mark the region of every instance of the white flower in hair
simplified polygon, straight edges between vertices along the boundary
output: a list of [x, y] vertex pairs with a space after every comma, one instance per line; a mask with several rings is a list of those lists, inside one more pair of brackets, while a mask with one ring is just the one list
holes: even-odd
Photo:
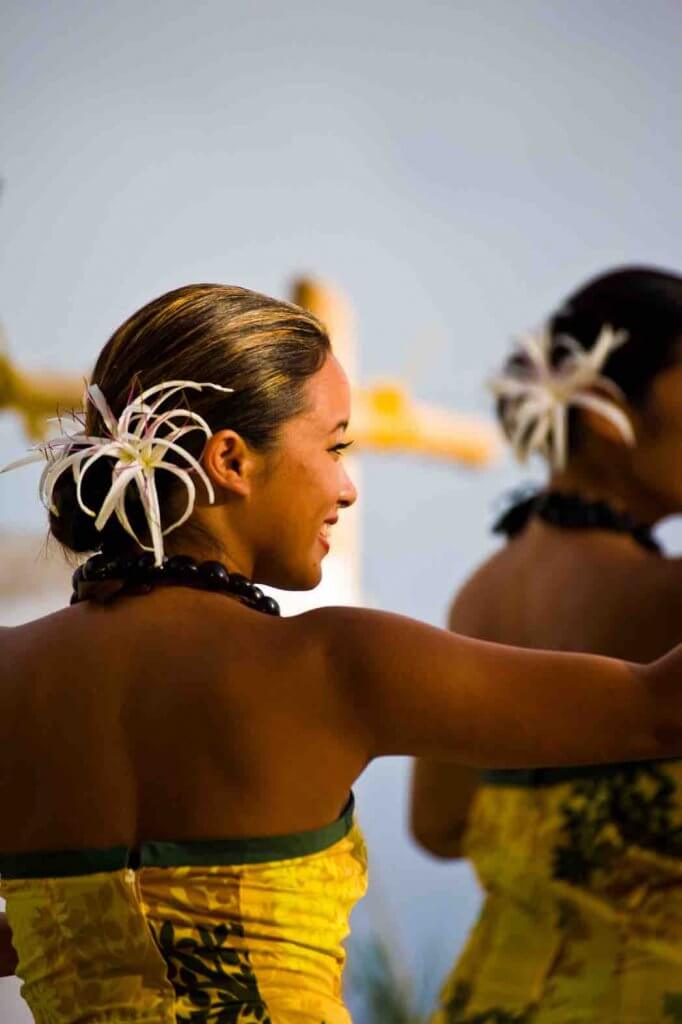
[[[512, 446], [518, 458], [523, 462], [532, 451], [540, 451], [549, 458], [554, 468], [559, 469], [565, 467], [567, 450], [567, 415], [570, 407], [583, 407], [602, 415], [616, 427], [626, 443], [634, 445], [634, 433], [629, 419], [617, 403], [624, 401], [623, 393], [616, 383], [600, 373], [610, 354], [627, 340], [627, 331], [614, 331], [610, 325], [604, 325], [591, 349], [586, 349], [574, 338], [564, 335], [552, 338], [548, 330], [522, 336], [518, 342], [522, 358], [517, 366], [512, 366], [491, 379], [489, 386], [498, 398], [510, 402], [505, 415]], [[565, 354], [556, 367], [551, 364], [552, 350], [560, 346]]]
[[[148, 389], [132, 400], [117, 419], [98, 385], [86, 385], [84, 400], [96, 408], [104, 423], [107, 436], [97, 437], [87, 436], [83, 429], [83, 417], [76, 414], [57, 418], [63, 434], [35, 447], [34, 453], [5, 467], [0, 472], [6, 472], [32, 462], [47, 460], [38, 485], [40, 497], [46, 507], [57, 515], [53, 499], [54, 488], [62, 473], [71, 469], [75, 480], [78, 504], [85, 513], [95, 518], [95, 527], [101, 532], [112, 514], [144, 550], [153, 551], [156, 565], [161, 565], [164, 556], [163, 537], [184, 523], [192, 513], [196, 496], [196, 487], [191, 475], [192, 470], [204, 484], [210, 504], [216, 500], [210, 479], [197, 459], [178, 443], [192, 431], [201, 431], [210, 439], [212, 432], [207, 422], [197, 413], [182, 407], [161, 411], [161, 407], [174, 395], [186, 389], [199, 390], [206, 388], [232, 393], [234, 389], [213, 384], [188, 381], [170, 381]], [[158, 470], [166, 471], [181, 480], [186, 490], [186, 505], [181, 517], [163, 529], [155, 476]], [[89, 469], [103, 456], [114, 460], [111, 485], [99, 509], [95, 510], [85, 504], [82, 494], [83, 481]], [[151, 546], [142, 542], [131, 525], [125, 507], [126, 495], [131, 484], [137, 489], [149, 530]], [[64, 418], [72, 420], [79, 429], [72, 433], [63, 429]], [[168, 460], [170, 452], [186, 463], [186, 467]]]

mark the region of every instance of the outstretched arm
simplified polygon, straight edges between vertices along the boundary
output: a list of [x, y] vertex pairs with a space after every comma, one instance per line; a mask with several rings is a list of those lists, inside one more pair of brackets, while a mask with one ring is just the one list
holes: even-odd
[[12, 934], [5, 914], [0, 912], [0, 977], [6, 977], [14, 975], [18, 960], [17, 955], [12, 944]]
[[[410, 805], [410, 830], [415, 841], [434, 856], [446, 859], [462, 857], [462, 843], [471, 810], [480, 781], [480, 770], [450, 760], [442, 761], [422, 757], [414, 759], [411, 784]], [[483, 632], [489, 606], [488, 594], [482, 591], [475, 576], [462, 589], [452, 604], [448, 620], [449, 631], [478, 639], [492, 639]]]
[[651, 668], [593, 655], [532, 651], [470, 639], [399, 616], [359, 609], [320, 609], [300, 618], [325, 641], [329, 671], [348, 702], [356, 728], [361, 731], [368, 755], [409, 754], [485, 767], [527, 767], [645, 759], [682, 755], [682, 647]]

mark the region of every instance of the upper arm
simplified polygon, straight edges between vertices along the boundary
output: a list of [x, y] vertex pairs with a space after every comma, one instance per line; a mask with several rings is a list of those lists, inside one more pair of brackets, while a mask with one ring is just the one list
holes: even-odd
[[325, 635], [331, 676], [352, 707], [352, 717], [366, 738], [368, 756], [408, 754], [455, 761], [474, 766], [513, 767], [599, 762], [661, 756], [678, 751], [661, 750], [653, 727], [657, 721], [648, 687], [643, 685], [636, 666], [598, 656], [522, 650], [471, 639], [395, 615], [352, 608], [334, 608], [307, 613], [308, 627]]
[[[461, 855], [461, 838], [466, 826], [469, 810], [480, 781], [480, 770], [450, 760], [442, 761], [421, 757], [414, 760], [411, 784], [410, 813], [410, 828], [413, 836], [420, 845], [436, 856], [453, 859]], [[486, 603], [481, 603], [476, 575], [458, 592], [449, 610], [448, 627], [451, 631], [475, 637], [485, 636]]]
[[419, 758], [414, 761], [411, 784], [410, 817], [410, 829], [415, 840], [423, 847], [436, 856], [447, 858], [455, 858], [461, 856], [461, 839], [466, 827], [470, 808], [479, 784], [480, 774], [478, 769], [451, 762], [434, 761], [426, 758]]

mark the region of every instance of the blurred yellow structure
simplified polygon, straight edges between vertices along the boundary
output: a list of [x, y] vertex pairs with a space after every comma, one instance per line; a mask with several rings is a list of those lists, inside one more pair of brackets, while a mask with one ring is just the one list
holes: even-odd
[[0, 411], [6, 410], [13, 411], [22, 417], [27, 433], [32, 439], [37, 440], [44, 436], [46, 419], [55, 416], [58, 411], [68, 411], [80, 408], [82, 403], [83, 380], [70, 376], [51, 373], [23, 373], [14, 366], [10, 358], [4, 332], [0, 328]]
[[[486, 465], [495, 459], [499, 450], [498, 434], [492, 424], [480, 418], [459, 415], [447, 409], [415, 401], [401, 382], [378, 382], [373, 388], [354, 385], [352, 431], [358, 449], [409, 452], [477, 466]], [[15, 367], [0, 335], [0, 409], [13, 411], [22, 417], [28, 434], [35, 440], [43, 436], [45, 420], [58, 412], [80, 407], [83, 387], [82, 379], [53, 373], [24, 373]], [[356, 377], [356, 355], [352, 310], [337, 290], [311, 278], [301, 278], [294, 282], [292, 293], [293, 301], [315, 313], [328, 329], [335, 349], [353, 381]]]
[[478, 417], [460, 415], [443, 408], [414, 401], [403, 383], [397, 382], [380, 382], [370, 387], [356, 385], [356, 354], [353, 340], [355, 332], [351, 310], [338, 291], [313, 278], [301, 278], [294, 282], [292, 293], [293, 301], [314, 313], [327, 327], [335, 350], [354, 383], [351, 433], [359, 450], [372, 450], [409, 452], [477, 466], [489, 464], [496, 458], [500, 450], [499, 434], [492, 424]]

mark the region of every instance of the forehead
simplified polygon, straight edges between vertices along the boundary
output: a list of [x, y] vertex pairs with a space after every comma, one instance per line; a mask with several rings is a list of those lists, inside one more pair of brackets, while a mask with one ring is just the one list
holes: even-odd
[[301, 416], [296, 418], [307, 424], [307, 428], [325, 433], [333, 431], [342, 423], [347, 423], [350, 417], [351, 396], [349, 382], [343, 369], [335, 356], [329, 355], [322, 368], [307, 381], [306, 388], [308, 407]]

